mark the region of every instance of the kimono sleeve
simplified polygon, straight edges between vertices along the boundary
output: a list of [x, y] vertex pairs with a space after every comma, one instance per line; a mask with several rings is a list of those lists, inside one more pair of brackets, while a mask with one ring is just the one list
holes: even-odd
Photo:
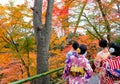
[[100, 51], [96, 56], [95, 61], [94, 59], [94, 63], [95, 67], [100, 67], [101, 57]]
[[86, 59], [85, 58], [86, 64], [85, 70], [86, 72], [86, 78], [90, 78], [92, 76], [93, 70], [91, 66], [89, 61]]
[[71, 64], [71, 59], [69, 57], [68, 62], [66, 62], [62, 76], [63, 79], [67, 79], [69, 77]]

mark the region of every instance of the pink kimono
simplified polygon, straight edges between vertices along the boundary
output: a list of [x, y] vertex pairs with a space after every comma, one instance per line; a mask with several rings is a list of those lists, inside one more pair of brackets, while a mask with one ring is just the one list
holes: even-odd
[[88, 60], [82, 55], [79, 56], [76, 54], [70, 57], [68, 62], [67, 62], [63, 72], [62, 78], [64, 79], [68, 78], [69, 80], [69, 84], [87, 84], [89, 80], [89, 79], [92, 75], [93, 71]]

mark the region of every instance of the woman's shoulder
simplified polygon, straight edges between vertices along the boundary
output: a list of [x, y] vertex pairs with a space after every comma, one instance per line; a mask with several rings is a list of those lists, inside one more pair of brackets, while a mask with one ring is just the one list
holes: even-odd
[[75, 55], [71, 55], [70, 60], [77, 60], [78, 59]]
[[96, 56], [99, 57], [101, 57], [103, 55], [103, 51], [99, 51]]

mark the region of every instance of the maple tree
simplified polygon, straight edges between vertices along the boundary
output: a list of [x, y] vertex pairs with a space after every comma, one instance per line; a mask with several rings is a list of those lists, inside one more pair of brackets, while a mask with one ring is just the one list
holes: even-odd
[[[33, 21], [30, 19], [27, 21], [26, 22], [25, 18], [31, 18], [32, 16], [32, 14], [28, 14], [28, 12], [32, 12], [31, 10], [27, 8], [26, 3], [27, 5], [27, 2], [21, 5], [14, 6], [13, 2], [8, 3], [10, 4], [3, 6], [4, 5], [0, 5], [0, 8], [2, 11], [0, 15], [1, 16], [0, 25], [1, 23], [0, 30], [0, 37], [1, 45], [0, 44], [1, 51], [2, 55], [3, 53], [1, 64], [5, 64], [4, 63], [9, 64], [4, 67], [8, 67], [8, 71], [6, 68], [2, 67], [1, 75], [2, 73], [3, 75], [1, 83], [3, 82], [6, 83], [11, 82], [16, 80], [21, 79], [24, 77], [28, 77], [32, 75], [31, 72], [31, 68], [33, 71], [35, 75], [35, 70], [32, 69], [33, 67], [31, 62], [36, 62], [32, 60], [31, 59], [30, 52], [31, 52], [34, 47], [35, 49], [35, 42], [31, 40], [34, 40], [33, 35], [31, 22]], [[16, 63], [12, 62], [13, 58], [15, 62], [18, 61], [18, 63]], [[16, 72], [14, 72], [14, 69], [16, 69], [16, 70]], [[10, 75], [13, 71], [14, 73], [11, 75]], [[6, 53], [10, 55], [5, 55]], [[16, 68], [18, 67], [18, 69], [17, 70]], [[22, 70], [24, 71], [21, 72], [21, 70]], [[13, 67], [13, 69], [10, 68]], [[19, 73], [20, 70], [21, 73]], [[18, 75], [19, 77], [16, 76]], [[6, 77], [8, 78], [3, 78]], [[19, 67], [20, 66], [20, 69]], [[12, 78], [9, 78], [10, 77]]]
[[[112, 32], [117, 30], [115, 29], [119, 29], [119, 23], [118, 25], [119, 19], [119, 2], [118, 0], [114, 1], [109, 1], [99, 0], [95, 1], [97, 0], [85, 0], [81, 1], [75, 0], [77, 1], [72, 0], [74, 1], [68, 0], [70, 1], [64, 0], [60, 0], [62, 1], [57, 4], [63, 3], [64, 4], [60, 8], [56, 6], [55, 7], [56, 11], [55, 9], [55, 14], [60, 16], [56, 16], [58, 17], [60, 21], [59, 20], [59, 24], [58, 22], [59, 25], [61, 20], [61, 23], [65, 23], [64, 22], [66, 23], [61, 25], [62, 28], [66, 27], [64, 26], [68, 24], [69, 24], [68, 29], [68, 30], [63, 33], [65, 33], [70, 31], [71, 28], [72, 30], [72, 31], [76, 32], [76, 30], [80, 30], [83, 29], [87, 31], [87, 34], [91, 35], [93, 37], [99, 39], [97, 40], [104, 38], [105, 34], [106, 35], [108, 40], [111, 41], [115, 39], [113, 37], [115, 36], [114, 32]], [[62, 16], [59, 14], [61, 14], [60, 10], [64, 10], [62, 11], [64, 12]], [[64, 21], [63, 19], [63, 21], [60, 19], [65, 18], [68, 17], [70, 17]], [[66, 7], [68, 12], [64, 11], [65, 9]], [[108, 8], [109, 8], [109, 10], [105, 10]], [[111, 34], [114, 34], [114, 35], [111, 36]], [[77, 8], [81, 8], [80, 10]], [[70, 34], [69, 32], [67, 35]], [[67, 22], [65, 21], [68, 20]], [[61, 30], [61, 32], [62, 31], [64, 30]], [[58, 30], [60, 31], [60, 29]]]
[[[47, 61], [49, 65], [46, 65], [49, 67], [45, 71], [57, 68], [64, 65], [65, 57], [67, 52], [71, 49], [71, 45], [66, 45], [70, 43], [70, 41], [75, 40], [79, 42], [80, 43], [84, 43], [87, 45], [88, 49], [88, 58], [94, 58], [99, 47], [98, 45], [98, 41], [100, 39], [104, 37], [104, 35], [107, 35], [107, 38], [112, 41], [118, 38], [113, 31], [119, 30], [120, 14], [119, 16], [120, 11], [119, 4], [120, 4], [119, 0], [105, 1], [107, 0], [61, 0], [59, 1], [55, 0], [55, 1], [52, 14], [53, 14], [52, 20], [53, 24], [52, 29], [52, 36], [50, 37], [49, 56], [48, 60]], [[0, 4], [0, 18], [1, 16], [0, 23], [0, 42], [1, 40], [0, 49], [1, 49], [0, 56], [1, 60], [0, 61], [1, 68], [0, 66], [0, 79], [1, 77], [0, 83], [8, 83], [12, 81], [19, 80], [23, 78], [28, 77], [35, 74], [36, 72], [36, 59], [38, 60], [38, 58], [36, 58], [36, 51], [37, 51], [35, 41], [32, 23], [32, 11], [31, 9], [27, 7], [28, 2], [23, 3], [25, 4], [14, 6], [14, 2], [10, 2], [10, 4], [4, 6]], [[43, 0], [42, 10], [41, 17], [42, 24], [38, 26], [44, 28], [44, 24], [46, 23], [46, 12], [48, 0]], [[51, 79], [57, 78], [59, 74], [61, 74], [61, 72], [59, 73], [55, 73], [51, 75]], [[79, 31], [78, 30], [84, 29], [86, 33], [85, 37], [82, 33], [77, 32]], [[39, 30], [38, 28], [37, 32], [41, 31], [41, 29]], [[44, 49], [48, 51], [48, 48]], [[14, 69], [16, 69], [16, 72], [14, 72]], [[11, 73], [15, 73], [13, 74], [11, 76]], [[35, 11], [34, 9], [33, 7], [33, 11]], [[115, 33], [118, 34], [119, 36], [119, 33]], [[95, 38], [99, 39], [97, 40]], [[42, 56], [41, 59], [43, 59]], [[25, 20], [27, 19], [28, 21]]]
[[[87, 8], [86, 6], [87, 12], [88, 13], [84, 13], [85, 21], [88, 23], [86, 24], [85, 24], [83, 28], [87, 29], [87, 32], [91, 35], [98, 39], [100, 39], [104, 37], [104, 35], [106, 35], [108, 40], [110, 41], [114, 40], [115, 34], [113, 31], [117, 31], [115, 30], [119, 28], [116, 26], [120, 26], [119, 25], [114, 23], [113, 20], [116, 19], [116, 22], [119, 22], [119, 18], [118, 14], [119, 15], [117, 11], [116, 12], [112, 12], [118, 9], [115, 8], [116, 1], [117, 3], [118, 1], [119, 0], [113, 1], [106, 1], [98, 0], [96, 1], [95, 1], [91, 3], [90, 4], [94, 4], [93, 5], [92, 9], [89, 4], [88, 6]], [[108, 9], [109, 7], [109, 11]], [[114, 14], [114, 18], [113, 16]]]

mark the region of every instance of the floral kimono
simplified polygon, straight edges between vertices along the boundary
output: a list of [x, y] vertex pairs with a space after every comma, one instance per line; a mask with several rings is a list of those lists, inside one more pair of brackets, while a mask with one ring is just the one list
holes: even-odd
[[67, 62], [63, 72], [62, 78], [64, 79], [68, 78], [69, 82], [69, 84], [87, 84], [89, 80], [89, 79], [92, 75], [93, 71], [88, 60], [84, 57], [86, 56], [81, 55], [79, 56], [76, 54], [74, 54], [74, 55], [70, 57], [69, 61]]
[[109, 57], [109, 58], [103, 61], [103, 63], [102, 68], [103, 72], [102, 76], [103, 80], [101, 83], [102, 84], [120, 84], [120, 56], [116, 57], [115, 58], [113, 61], [112, 56]]
[[100, 69], [103, 69], [101, 68], [102, 64], [101, 66], [103, 60], [107, 59], [110, 54], [111, 53], [109, 53], [107, 48], [105, 48], [105, 49], [97, 53], [97, 55], [94, 61], [95, 67], [96, 67], [95, 71], [97, 74], [99, 78], [100, 83], [102, 80], [103, 80], [101, 76], [101, 74], [104, 72]]
[[95, 59], [94, 63], [96, 67], [100, 67], [101, 65], [101, 61], [107, 59], [110, 54], [106, 48], [105, 50], [103, 50], [99, 52], [98, 53]]
[[66, 58], [66, 62], [65, 60], [66, 64], [69, 60], [71, 56], [75, 55], [79, 54], [78, 53], [72, 50], [71, 50], [67, 53]]

